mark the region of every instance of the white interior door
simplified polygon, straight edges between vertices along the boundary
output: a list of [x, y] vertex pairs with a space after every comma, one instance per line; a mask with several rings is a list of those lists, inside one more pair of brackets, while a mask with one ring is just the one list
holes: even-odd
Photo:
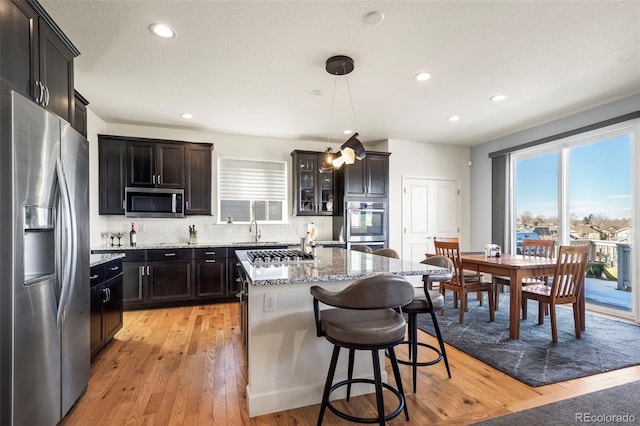
[[449, 180], [418, 178], [404, 178], [402, 207], [403, 215], [403, 237], [402, 258], [414, 261], [422, 261], [425, 257], [425, 253], [434, 253], [433, 237], [459, 237], [459, 197], [458, 182], [454, 180]]

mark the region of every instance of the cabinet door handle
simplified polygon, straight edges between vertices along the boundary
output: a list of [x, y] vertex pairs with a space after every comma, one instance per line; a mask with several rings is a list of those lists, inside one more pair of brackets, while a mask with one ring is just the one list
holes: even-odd
[[189, 210], [189, 201], [188, 200], [185, 202], [186, 206], [186, 210]]
[[93, 280], [99, 277], [99, 276], [97, 273], [96, 275], [92, 275], [90, 276], [90, 280]]
[[165, 253], [164, 255], [167, 257], [175, 256], [177, 254], [175, 253]]
[[152, 182], [155, 186], [156, 182], [156, 177], [155, 173], [152, 177]]
[[161, 181], [161, 176], [159, 173], [157, 176], [157, 183], [159, 184], [163, 183]]
[[235, 280], [236, 282], [240, 282], [243, 280], [240, 278], [236, 278]]
[[146, 275], [149, 276], [150, 276], [150, 266], [147, 265], [146, 268]]
[[120, 269], [118, 266], [113, 266], [109, 268], [111, 271], [116, 271]]
[[126, 200], [123, 199], [122, 204], [122, 209], [125, 210], [126, 210]]
[[217, 261], [214, 259], [209, 259], [205, 260], [205, 263], [214, 263]]
[[205, 255], [214, 255], [216, 254], [215, 250], [214, 252], [205, 252]]
[[34, 94], [34, 100], [37, 104], [41, 104], [42, 99], [43, 95], [42, 85], [41, 85], [40, 81], [36, 80], [34, 82], [35, 89]]
[[43, 105], [46, 106], [50, 103], [49, 102], [50, 98], [49, 91], [48, 87], [44, 86], [45, 97]]
[[111, 295], [110, 288], [105, 289], [107, 290], [107, 297], [108, 295], [107, 301], [108, 303], [111, 299]]
[[103, 298], [102, 302], [104, 303], [108, 302], [108, 289], [104, 288], [103, 291]]

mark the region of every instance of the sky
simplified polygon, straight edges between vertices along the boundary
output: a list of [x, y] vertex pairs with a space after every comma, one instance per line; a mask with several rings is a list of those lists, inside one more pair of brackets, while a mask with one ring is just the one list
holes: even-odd
[[[582, 218], [591, 214], [604, 216], [610, 219], [631, 218], [631, 167], [632, 155], [631, 148], [632, 140], [630, 134], [595, 143], [573, 147], [569, 151], [569, 195], [570, 213], [578, 218]], [[558, 195], [558, 153], [555, 152], [528, 159], [521, 160], [516, 163], [516, 209], [518, 217], [523, 211], [528, 211], [534, 216], [557, 217]]]

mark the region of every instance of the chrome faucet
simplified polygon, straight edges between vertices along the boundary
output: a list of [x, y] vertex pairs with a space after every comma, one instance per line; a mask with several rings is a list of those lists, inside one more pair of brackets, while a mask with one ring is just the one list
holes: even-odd
[[258, 227], [258, 224], [256, 220], [252, 220], [250, 224], [250, 226], [249, 231], [252, 232], [254, 222], [255, 224], [254, 243], [260, 242], [259, 241], [261, 237], [261, 233]]

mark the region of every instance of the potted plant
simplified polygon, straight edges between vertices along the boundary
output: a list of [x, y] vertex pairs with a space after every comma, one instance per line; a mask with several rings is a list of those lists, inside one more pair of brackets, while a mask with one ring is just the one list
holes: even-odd
[[601, 277], [604, 269], [605, 263], [606, 262], [602, 262], [592, 261], [587, 263], [586, 274], [587, 277], [597, 278]]

